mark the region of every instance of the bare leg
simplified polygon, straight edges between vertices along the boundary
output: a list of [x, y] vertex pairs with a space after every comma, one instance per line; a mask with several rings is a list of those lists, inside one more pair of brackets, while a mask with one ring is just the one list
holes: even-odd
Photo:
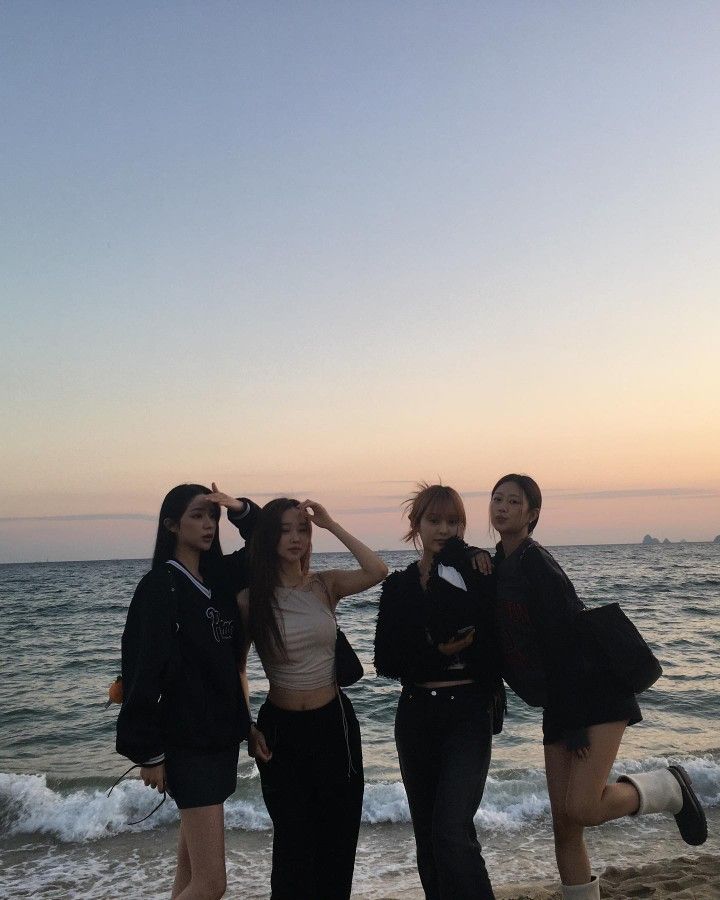
[[558, 869], [562, 883], [568, 885], [589, 883], [591, 875], [591, 869], [583, 834], [584, 826], [568, 818], [566, 807], [566, 800], [573, 759], [573, 754], [565, 748], [564, 744], [560, 742], [545, 746], [545, 756], [546, 776], [551, 807], [556, 858]]
[[181, 810], [181, 829], [189, 856], [191, 876], [189, 883], [177, 896], [178, 900], [219, 900], [226, 891], [226, 882], [224, 834], [224, 808], [222, 804]]
[[177, 855], [177, 866], [171, 898], [177, 898], [191, 881], [191, 870], [190, 857], [184, 835], [183, 827], [181, 822], [179, 831]]
[[626, 782], [608, 784], [607, 780], [616, 757], [627, 723], [623, 721], [589, 726], [590, 747], [586, 758], [572, 757], [571, 769], [566, 799], [566, 812], [570, 819], [583, 826], [594, 826], [637, 812], [639, 805], [639, 797], [636, 787]]
[[568, 885], [584, 884], [590, 882], [591, 870], [583, 835], [584, 826], [592, 826], [637, 812], [640, 797], [633, 785], [623, 782], [607, 785], [607, 780], [616, 757], [627, 722], [603, 723], [589, 727], [590, 747], [586, 757], [580, 758], [559, 743], [545, 747], [546, 772], [552, 813], [556, 858], [562, 883]]

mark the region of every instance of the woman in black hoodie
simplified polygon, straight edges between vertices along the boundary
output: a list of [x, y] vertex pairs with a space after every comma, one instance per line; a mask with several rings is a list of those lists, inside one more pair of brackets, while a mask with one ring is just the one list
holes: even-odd
[[235, 595], [244, 583], [244, 550], [223, 558], [218, 537], [219, 504], [227, 506], [230, 518], [246, 535], [258, 507], [196, 484], [182, 484], [169, 491], [161, 506], [152, 569], [139, 583], [131, 603], [122, 640], [122, 672], [124, 697], [117, 723], [117, 751], [139, 766], [144, 784], [170, 793], [179, 807], [181, 822], [173, 897], [221, 898], [226, 888], [224, 848], [224, 801], [235, 791], [239, 745], [249, 734], [248, 685], [241, 660], [244, 643]]
[[409, 530], [405, 538], [423, 551], [420, 559], [403, 570], [391, 573], [383, 584], [375, 640], [375, 666], [379, 675], [400, 680], [403, 686], [396, 715], [395, 734], [402, 777], [407, 793], [416, 840], [418, 869], [427, 900], [491, 900], [494, 896], [472, 820], [481, 801], [490, 761], [492, 734], [500, 730], [504, 698], [493, 632], [493, 577], [477, 574], [469, 560], [475, 552], [462, 542], [466, 521], [462, 500], [454, 489], [440, 485], [424, 485], [408, 502]]

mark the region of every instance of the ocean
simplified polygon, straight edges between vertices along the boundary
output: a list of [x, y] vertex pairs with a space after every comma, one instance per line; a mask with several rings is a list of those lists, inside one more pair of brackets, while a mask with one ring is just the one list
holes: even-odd
[[[103, 709], [108, 684], [119, 671], [119, 644], [127, 607], [135, 585], [149, 566], [146, 560], [1, 565], [3, 625], [0, 646], [0, 897], [155, 899], [169, 896], [173, 876], [178, 814], [171, 800], [144, 824], [129, 826], [153, 807], [158, 796], [134, 780], [122, 783], [108, 799], [105, 792], [129, 764], [113, 752], [116, 708]], [[720, 681], [720, 544], [679, 544], [558, 547], [552, 550], [589, 606], [619, 600], [661, 659], [665, 676], [640, 699], [645, 721], [627, 730], [614, 773], [642, 771], [680, 761], [689, 772], [708, 811], [710, 837], [702, 852], [720, 853], [720, 736], [717, 729]], [[408, 809], [393, 740], [393, 717], [400, 686], [373, 674], [372, 645], [379, 587], [340, 602], [338, 618], [365, 665], [366, 677], [348, 690], [362, 727], [366, 785], [353, 897], [362, 898], [400, 897], [419, 888]], [[494, 884], [555, 877], [549, 808], [543, 773], [539, 709], [529, 709], [511, 694], [504, 732], [495, 739], [490, 777], [476, 823]], [[254, 763], [241, 747], [238, 791], [226, 804], [228, 897], [260, 898], [269, 896], [271, 832]], [[698, 853], [681, 842], [672, 819], [653, 816], [610, 823], [587, 832], [592, 859], [597, 869]], [[253, 652], [249, 669], [253, 708], [256, 714], [267, 686]], [[314, 569], [352, 566], [350, 554], [316, 554]], [[384, 552], [390, 570], [406, 566], [416, 555], [408, 552]]]

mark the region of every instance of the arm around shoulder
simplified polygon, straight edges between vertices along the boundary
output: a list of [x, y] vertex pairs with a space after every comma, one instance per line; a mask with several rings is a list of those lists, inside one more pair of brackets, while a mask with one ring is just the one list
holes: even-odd
[[228, 508], [227, 513], [228, 519], [238, 530], [243, 540], [248, 541], [251, 537], [257, 524], [261, 509], [255, 502], [248, 498], [242, 497], [236, 499], [243, 504], [242, 508], [238, 510]]
[[228, 508], [228, 519], [238, 530], [242, 538], [246, 541], [246, 545], [224, 556], [227, 565], [232, 585], [235, 591], [241, 590], [247, 586], [249, 578], [248, 571], [248, 550], [247, 543], [251, 538], [256, 528], [261, 509], [258, 505], [248, 498], [239, 498], [239, 502], [243, 503], [242, 509], [238, 510]]
[[533, 607], [543, 618], [537, 622], [539, 626], [545, 629], [550, 628], [564, 627], [576, 612], [583, 608], [571, 581], [554, 557], [537, 543], [533, 543], [521, 557], [521, 570], [528, 580], [533, 589]]

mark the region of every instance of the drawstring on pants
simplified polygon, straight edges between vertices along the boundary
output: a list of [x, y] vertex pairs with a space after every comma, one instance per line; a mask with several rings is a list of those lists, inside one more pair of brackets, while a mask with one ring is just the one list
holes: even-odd
[[336, 688], [337, 696], [340, 707], [344, 736], [347, 750], [348, 764], [348, 771], [347, 769], [348, 780], [350, 780], [352, 773], [357, 774], [352, 758], [349, 739], [349, 728], [340, 690], [336, 682]]

